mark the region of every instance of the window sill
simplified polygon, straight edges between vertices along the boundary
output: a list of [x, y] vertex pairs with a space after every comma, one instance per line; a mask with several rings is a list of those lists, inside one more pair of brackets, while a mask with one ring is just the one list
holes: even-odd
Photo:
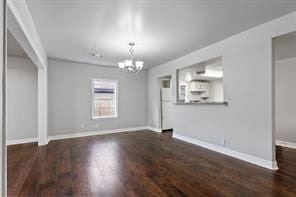
[[91, 120], [105, 120], [112, 119], [116, 119], [119, 117], [117, 116], [96, 116], [91, 118], [93, 119]]

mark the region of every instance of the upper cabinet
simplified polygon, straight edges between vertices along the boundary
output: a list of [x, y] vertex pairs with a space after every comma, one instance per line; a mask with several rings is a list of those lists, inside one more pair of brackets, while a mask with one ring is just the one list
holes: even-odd
[[192, 81], [190, 83], [190, 91], [193, 92], [204, 92], [209, 91], [210, 87], [210, 84], [208, 82]]

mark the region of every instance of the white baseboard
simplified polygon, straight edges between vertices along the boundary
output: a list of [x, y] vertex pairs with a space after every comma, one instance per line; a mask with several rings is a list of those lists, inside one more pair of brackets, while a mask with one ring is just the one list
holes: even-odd
[[[38, 143], [38, 147], [39, 146], [47, 145], [48, 144], [50, 140], [54, 140], [65, 139], [82, 137], [107, 134], [115, 133], [132, 131], [141, 130], [146, 130], [149, 128], [146, 126], [142, 126], [144, 127], [137, 127], [118, 129], [109, 130], [93, 131], [86, 132], [72, 133], [59, 135], [49, 136], [48, 139], [44, 140], [43, 141]], [[7, 145], [11, 145], [22, 144], [27, 143], [38, 142], [38, 138], [25, 138], [27, 139], [8, 140], [6, 142]]]
[[173, 137], [181, 140], [184, 141], [200, 146], [204, 148], [218, 152], [235, 158], [254, 164], [268, 169], [274, 170], [278, 170], [278, 166], [276, 161], [271, 161], [260, 158], [246, 154], [232, 150], [230, 149], [215, 145], [205, 142], [195, 139], [189, 137], [183, 136], [174, 132], [173, 135]]
[[159, 128], [158, 128], [147, 126], [146, 129], [156, 132], [162, 133], [161, 132], [163, 131]]
[[48, 137], [49, 141], [52, 140], [66, 139], [75, 138], [90, 136], [100, 135], [107, 134], [116, 133], [132, 131], [143, 130], [147, 129], [147, 127], [145, 126], [141, 127], [137, 127], [127, 128], [119, 129], [107, 130], [95, 131], [81, 132], [77, 133], [73, 133], [58, 135], [50, 136]]
[[9, 140], [6, 141], [6, 145], [11, 145], [22, 144], [36, 142], [38, 141], [38, 138], [26, 138], [24, 139]]
[[296, 143], [279, 140], [276, 140], [276, 145], [285, 147], [290, 148], [292, 148], [296, 149]]

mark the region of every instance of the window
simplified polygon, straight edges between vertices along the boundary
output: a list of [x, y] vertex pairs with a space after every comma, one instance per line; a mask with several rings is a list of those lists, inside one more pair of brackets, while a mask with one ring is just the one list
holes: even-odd
[[92, 82], [92, 86], [93, 104], [92, 117], [93, 119], [106, 118], [114, 118], [118, 116], [117, 95], [118, 87], [117, 89], [118, 84], [116, 80], [95, 79], [93, 79]]

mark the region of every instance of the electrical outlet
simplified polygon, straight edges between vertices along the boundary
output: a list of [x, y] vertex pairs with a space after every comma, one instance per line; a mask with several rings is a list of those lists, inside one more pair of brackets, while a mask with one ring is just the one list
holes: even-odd
[[220, 138], [220, 144], [222, 145], [226, 145], [226, 141], [225, 138]]

